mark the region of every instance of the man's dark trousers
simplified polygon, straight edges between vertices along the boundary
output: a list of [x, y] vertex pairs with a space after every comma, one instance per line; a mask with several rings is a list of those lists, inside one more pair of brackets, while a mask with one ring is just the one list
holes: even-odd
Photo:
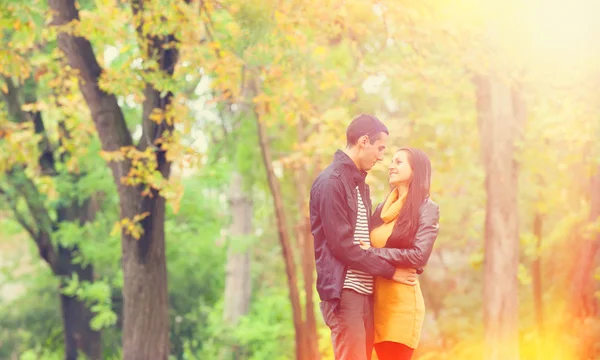
[[330, 328], [335, 360], [370, 360], [373, 349], [374, 335], [373, 300], [372, 295], [364, 295], [349, 289], [343, 289], [338, 306], [338, 300], [321, 301], [320, 305], [321, 311], [326, 325]]

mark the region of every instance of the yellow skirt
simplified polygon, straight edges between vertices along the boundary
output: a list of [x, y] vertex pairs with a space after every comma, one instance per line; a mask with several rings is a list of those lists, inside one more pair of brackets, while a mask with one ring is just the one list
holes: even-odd
[[[414, 286], [405, 285], [380, 277], [376, 277], [374, 289], [374, 319], [375, 343], [386, 341], [401, 343], [413, 349], [417, 347], [419, 342], [425, 313], [425, 309], [423, 297], [419, 283]], [[384, 246], [392, 231], [394, 222], [379, 226], [371, 231], [371, 246], [380, 248]]]
[[423, 298], [420, 285], [411, 286], [402, 284], [383, 278], [377, 277], [375, 282], [374, 297], [374, 319], [375, 343], [386, 341], [401, 343], [413, 349], [417, 347], [419, 342], [424, 319], [425, 309]]

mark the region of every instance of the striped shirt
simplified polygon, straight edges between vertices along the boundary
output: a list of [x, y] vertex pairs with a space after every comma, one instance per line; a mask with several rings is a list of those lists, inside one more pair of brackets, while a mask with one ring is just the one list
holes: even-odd
[[[361, 294], [369, 295], [373, 293], [373, 276], [365, 272], [349, 268], [345, 279], [343, 288], [347, 289], [351, 289]], [[354, 236], [354, 245], [360, 245], [360, 240], [370, 245], [370, 240], [368, 222], [368, 215], [361, 194], [357, 185], [356, 190], [358, 201], [358, 213]]]

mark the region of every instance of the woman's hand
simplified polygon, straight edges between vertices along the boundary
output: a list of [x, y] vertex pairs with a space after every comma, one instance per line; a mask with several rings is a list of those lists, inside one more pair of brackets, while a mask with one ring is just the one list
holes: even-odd
[[360, 244], [360, 246], [363, 250], [367, 250], [371, 247], [370, 245], [366, 243], [361, 240], [359, 240]]

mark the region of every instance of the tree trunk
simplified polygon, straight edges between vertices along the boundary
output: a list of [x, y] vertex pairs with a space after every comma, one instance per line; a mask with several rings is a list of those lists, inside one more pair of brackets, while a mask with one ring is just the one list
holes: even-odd
[[[589, 239], [583, 239], [576, 253], [576, 263], [572, 286], [571, 308], [573, 315], [577, 318], [582, 319], [595, 316], [598, 311], [597, 301], [594, 297], [594, 283], [593, 279], [594, 267], [594, 263], [600, 242], [600, 235], [596, 233]], [[590, 222], [597, 222], [600, 215], [600, 167], [591, 180], [591, 201]]]
[[[122, 247], [124, 282], [123, 294], [124, 300], [123, 315], [123, 353], [126, 360], [158, 359], [167, 360], [170, 349], [169, 340], [168, 291], [165, 249], [165, 221], [166, 201], [155, 188], [146, 196], [140, 187], [120, 187], [121, 218], [132, 219], [136, 216], [145, 214], [140, 222], [143, 232], [139, 239], [127, 234], [122, 235]], [[155, 142], [163, 134], [172, 130], [173, 125], [167, 125], [164, 120], [160, 125], [150, 119], [150, 115], [155, 108], [166, 112], [171, 103], [173, 94], [169, 92], [163, 95], [149, 84], [145, 85], [142, 124], [142, 136], [138, 148], [142, 151], [149, 147], [157, 146], [156, 155], [157, 169], [164, 179], [169, 179], [171, 164], [166, 157], [166, 151]], [[158, 49], [161, 70], [172, 75], [177, 59], [176, 49], [165, 47], [174, 41], [171, 35], [160, 40], [147, 37], [149, 58], [153, 50]], [[134, 11], [142, 6], [142, 2], [134, 4]]]
[[[78, 358], [78, 352], [81, 351], [85, 354], [87, 359], [96, 360], [102, 359], [102, 349], [101, 336], [100, 332], [90, 329], [90, 322], [94, 315], [82, 300], [61, 293], [60, 297], [63, 323], [66, 360], [74, 360]], [[83, 268], [78, 264], [73, 264], [72, 260], [77, 249], [68, 249], [60, 247], [59, 252], [59, 259], [64, 259], [64, 263], [59, 265], [70, 275], [77, 274], [80, 282], [94, 282], [94, 275], [92, 266], [88, 266]]]
[[[318, 345], [318, 337], [316, 320], [315, 315], [315, 305], [313, 300], [314, 294], [314, 273], [315, 269], [314, 256], [314, 240], [311, 230], [310, 225], [308, 201], [309, 197], [307, 188], [308, 178], [305, 164], [300, 163], [295, 165], [294, 172], [294, 177], [298, 198], [297, 202], [300, 212], [298, 224], [296, 227], [297, 238], [301, 252], [301, 267], [304, 281], [305, 305], [305, 319], [304, 323], [305, 343], [306, 348], [305, 355], [305, 359], [315, 360], [319, 360], [320, 356]], [[301, 144], [305, 142], [307, 137], [305, 120], [301, 118], [298, 124], [298, 143]]]
[[[585, 320], [592, 319], [597, 319], [599, 312], [599, 302], [595, 295], [597, 287], [594, 277], [595, 262], [597, 253], [600, 246], [600, 233], [594, 233], [591, 238], [582, 239], [575, 253], [574, 263], [575, 265], [570, 294], [570, 309], [572, 321], [571, 328], [578, 336], [580, 342], [578, 348], [578, 352], [581, 359], [587, 359], [591, 358], [594, 344], [597, 342], [597, 332], [593, 328], [593, 323]], [[591, 201], [590, 222], [594, 223], [600, 220], [600, 167], [598, 167], [595, 174], [591, 177]]]
[[[224, 323], [228, 326], [235, 327], [241, 317], [246, 315], [249, 311], [250, 307], [251, 292], [250, 251], [242, 245], [242, 249], [237, 242], [241, 237], [252, 236], [252, 203], [248, 195], [244, 192], [241, 174], [233, 173], [229, 194], [229, 200], [232, 219], [226, 267], [226, 279], [224, 297], [225, 302], [223, 317]], [[248, 357], [244, 350], [239, 344], [232, 344], [221, 353], [221, 359], [243, 359]]]
[[[100, 332], [95, 331], [90, 328], [90, 322], [94, 315], [92, 311], [87, 307], [84, 301], [61, 293], [61, 305], [64, 331], [65, 351], [65, 360], [76, 360], [80, 350], [91, 360], [102, 359], [102, 345]], [[90, 265], [84, 267], [72, 261], [77, 256], [78, 248], [66, 248], [59, 245], [58, 250], [56, 273], [65, 280], [76, 274], [80, 282], [94, 282], [94, 268]], [[59, 222], [76, 221], [82, 226], [86, 223], [94, 220], [99, 207], [95, 198], [86, 200], [80, 207], [75, 201], [69, 206], [59, 208], [57, 212]], [[67, 285], [61, 280], [61, 287]]]
[[515, 91], [495, 77], [476, 77], [478, 115], [481, 135], [481, 144], [486, 175], [486, 184], [487, 200], [485, 228], [484, 319], [486, 335], [485, 359], [490, 360], [519, 359], [518, 326], [518, 290], [519, 242], [517, 192], [518, 167], [514, 158], [515, 154], [514, 148], [524, 117], [524, 104]]
[[[122, 178], [127, 176], [131, 167], [132, 159], [109, 162], [118, 189], [120, 202], [120, 218], [139, 223], [142, 231], [141, 236], [122, 230], [122, 262], [124, 278], [123, 297], [123, 356], [124, 360], [145, 359], [168, 360], [169, 351], [169, 328], [164, 224], [165, 218], [165, 199], [154, 189], [146, 193], [141, 185], [131, 186], [122, 182]], [[80, 89], [89, 108], [104, 151], [113, 152], [132, 146], [133, 142], [122, 112], [114, 95], [103, 92], [97, 84], [102, 70], [87, 39], [64, 32], [58, 32], [58, 43], [68, 60], [70, 66], [78, 71]], [[172, 93], [162, 94], [148, 83], [144, 92], [143, 116], [142, 123], [143, 133], [138, 148], [141, 152], [150, 147], [155, 147], [156, 169], [165, 180], [169, 177], [170, 165], [162, 145], [156, 142], [166, 132], [173, 128], [164, 121], [158, 125], [149, 118], [153, 109], [157, 108], [164, 111], [171, 105]], [[143, 27], [146, 15], [143, 9], [144, 1], [131, 1], [141, 48], [146, 50], [143, 56], [156, 61], [160, 71], [169, 76], [173, 74], [177, 58], [177, 49], [172, 44], [177, 41], [170, 35], [159, 38], [144, 33], [149, 27]], [[61, 26], [78, 19], [78, 11], [73, 0], [49, 0], [50, 8], [54, 13], [52, 25]]]
[[137, 189], [132, 188], [122, 191], [121, 204], [121, 218], [132, 218], [138, 214], [147, 212], [147, 216], [140, 223], [144, 232], [138, 240], [130, 235], [122, 234], [122, 262], [124, 278], [123, 295], [123, 359], [148, 359], [167, 360], [169, 353], [169, 327], [164, 225], [165, 217], [165, 199], [155, 194], [155, 198], [142, 197]]
[[[68, 249], [59, 245], [55, 247], [52, 243], [53, 233], [61, 222], [71, 221], [79, 219], [84, 222], [93, 219], [94, 213], [86, 211], [87, 205], [82, 209], [75, 204], [58, 209], [58, 218], [56, 223], [52, 223], [47, 211], [39, 201], [42, 197], [37, 191], [34, 184], [24, 174], [19, 178], [15, 180], [15, 188], [19, 196], [23, 196], [27, 204], [28, 210], [36, 225], [29, 224], [14, 205], [13, 211], [17, 219], [28, 232], [36, 244], [41, 258], [46, 261], [55, 275], [61, 279], [61, 288], [66, 280], [77, 274], [80, 281], [94, 282], [93, 266], [82, 267], [73, 261], [78, 251], [77, 247]], [[66, 295], [61, 292], [60, 295], [64, 334], [65, 354], [65, 360], [76, 360], [80, 351], [90, 360], [102, 359], [102, 350], [101, 333], [90, 328], [90, 321], [94, 315], [82, 299]], [[83, 214], [87, 218], [81, 219], [76, 214]], [[13, 172], [11, 177], [19, 176]]]
[[[271, 193], [273, 198], [280, 242], [285, 263], [286, 272], [288, 280], [289, 294], [292, 307], [295, 333], [296, 351], [296, 360], [300, 360], [309, 359], [304, 357], [305, 342], [304, 329], [301, 304], [298, 290], [295, 264], [285, 215], [283, 201], [281, 193], [279, 181], [276, 176], [273, 169], [271, 152], [265, 127], [263, 123], [262, 114], [260, 110], [256, 110], [256, 122], [263, 161], [267, 174], [268, 181]], [[256, 84], [252, 84], [257, 88]]]
[[314, 294], [314, 271], [315, 267], [314, 260], [314, 240], [310, 228], [309, 218], [305, 216], [300, 225], [300, 232], [303, 233], [301, 246], [302, 252], [302, 267], [304, 282], [304, 290], [306, 299], [305, 310], [305, 342], [306, 350], [305, 359], [310, 360], [320, 360], [320, 355], [318, 345], [318, 337], [316, 320], [315, 316]]

